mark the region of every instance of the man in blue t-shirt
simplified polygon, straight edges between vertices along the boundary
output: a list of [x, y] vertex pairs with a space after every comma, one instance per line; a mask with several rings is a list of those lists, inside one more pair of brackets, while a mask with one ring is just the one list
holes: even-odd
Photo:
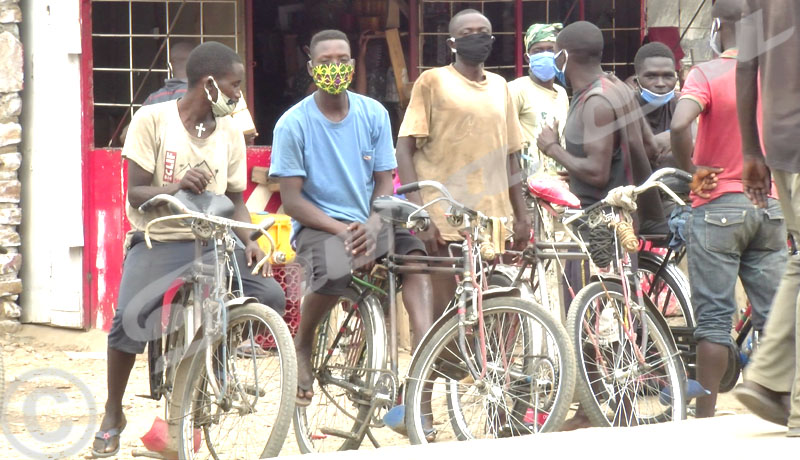
[[[346, 290], [350, 282], [353, 260], [372, 260], [378, 255], [376, 238], [390, 229], [378, 230], [380, 223], [376, 217], [370, 218], [373, 198], [393, 193], [392, 171], [396, 168], [388, 111], [375, 100], [347, 91], [353, 76], [355, 61], [351, 58], [349, 41], [344, 33], [334, 30], [318, 32], [311, 40], [308, 68], [318, 89], [286, 112], [275, 126], [270, 176], [278, 178], [284, 210], [294, 219], [293, 237], [299, 260], [304, 265], [311, 286], [303, 301], [301, 320], [295, 340], [298, 364], [298, 405], [309, 405], [313, 396], [312, 386], [311, 351], [315, 328]], [[428, 275], [415, 274], [403, 276], [403, 300], [409, 314], [415, 348], [432, 323], [432, 291]], [[424, 244], [405, 230], [394, 230], [396, 253], [407, 255], [425, 255]]]

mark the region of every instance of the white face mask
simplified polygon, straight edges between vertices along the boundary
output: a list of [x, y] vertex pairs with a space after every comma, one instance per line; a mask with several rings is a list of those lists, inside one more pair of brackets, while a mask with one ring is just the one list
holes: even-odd
[[212, 99], [210, 92], [207, 87], [204, 87], [209, 101], [211, 102], [212, 112], [215, 117], [223, 117], [232, 114], [236, 107], [236, 102], [232, 99], [228, 98], [220, 89], [213, 77], [210, 77], [213, 85], [216, 89], [218, 94], [216, 102]]
[[711, 48], [716, 55], [722, 55], [723, 52], [720, 45], [718, 41], [719, 30], [721, 25], [721, 21], [719, 18], [715, 18], [711, 28], [710, 41], [709, 43]]

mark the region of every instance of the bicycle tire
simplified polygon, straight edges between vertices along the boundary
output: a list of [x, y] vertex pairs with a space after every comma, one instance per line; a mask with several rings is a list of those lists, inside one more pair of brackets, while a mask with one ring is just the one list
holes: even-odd
[[[213, 401], [214, 395], [208, 393], [208, 379], [205, 348], [201, 347], [193, 357], [187, 375], [178, 423], [180, 459], [209, 458], [219, 459], [238, 458], [264, 458], [278, 456], [290, 428], [295, 402], [297, 375], [295, 351], [291, 335], [283, 319], [271, 308], [255, 302], [229, 309], [227, 330], [228, 346], [227, 364], [228, 392], [221, 405]], [[274, 348], [257, 353], [253, 342], [264, 343], [251, 336], [244, 340], [251, 345], [250, 352], [240, 352], [237, 348], [251, 329], [265, 339], [270, 334], [274, 339]], [[207, 451], [202, 449], [202, 443], [196, 439], [201, 429]], [[270, 364], [278, 366], [277, 371], [261, 373]], [[217, 341], [207, 345], [216, 351], [221, 343]], [[223, 419], [234, 420], [235, 425], [229, 428]], [[250, 382], [243, 382], [248, 375], [255, 378]], [[243, 439], [252, 439], [253, 446], [246, 443]], [[274, 402], [275, 396], [279, 397], [276, 411]], [[215, 358], [215, 366], [220, 364], [221, 358]], [[269, 420], [255, 419], [262, 415]], [[195, 452], [199, 443], [200, 450]]]
[[[515, 358], [513, 349], [522, 348], [522, 363], [507, 365], [491, 362], [491, 378], [503, 379], [504, 383], [490, 382], [490, 393], [482, 394], [479, 388], [486, 384], [472, 381], [461, 355], [455, 348], [459, 320], [456, 315], [442, 323], [414, 358], [406, 385], [406, 426], [411, 444], [423, 444], [428, 442], [422, 426], [423, 416], [433, 413], [436, 419], [449, 421], [440, 425], [437, 440], [463, 440], [481, 437], [504, 437], [557, 430], [563, 422], [572, 400], [576, 376], [574, 351], [564, 328], [551, 314], [529, 301], [513, 297], [501, 297], [483, 300], [483, 313], [487, 345], [487, 363], [491, 358], [510, 363]], [[540, 418], [539, 408], [528, 397], [542, 380], [532, 377], [539, 364], [548, 359], [552, 361], [554, 370], [548, 390], [545, 384], [542, 392], [548, 392], [550, 412]], [[522, 324], [523, 344], [509, 347], [511, 354], [504, 353], [499, 341], [492, 342], [492, 331], [498, 331], [505, 337], [513, 324]], [[497, 415], [494, 421], [505, 418], [504, 426], [500, 427], [478, 413], [478, 422], [473, 424], [475, 414], [468, 414], [469, 408], [494, 404], [492, 416]], [[440, 378], [444, 381], [443, 401], [434, 401], [437, 383]], [[422, 401], [426, 392], [431, 394], [431, 409], [423, 410]], [[539, 348], [533, 339], [537, 333], [547, 341], [539, 340]], [[503, 406], [490, 400], [500, 394]], [[467, 338], [468, 344], [475, 335], [472, 329]], [[509, 381], [511, 372], [517, 373], [514, 382]], [[468, 406], [470, 397], [476, 400], [474, 405]], [[433, 381], [433, 389], [424, 390]], [[451, 362], [455, 358], [462, 361], [457, 363]], [[506, 374], [501, 376], [497, 369]], [[508, 391], [503, 393], [503, 385]]]
[[691, 293], [686, 275], [673, 263], [669, 262], [658, 276], [658, 281], [654, 281], [663, 260], [661, 256], [647, 252], [641, 252], [639, 258], [639, 266], [638, 273], [642, 283], [642, 288], [645, 293], [655, 284], [656, 288], [650, 298], [658, 310], [665, 318], [670, 327], [696, 327], [696, 322], [691, 300]]
[[[5, 401], [5, 390], [4, 367], [4, 348], [2, 343], [0, 343], [0, 414], [6, 414], [4, 405]], [[0, 420], [4, 419], [4, 415], [0, 415]]]
[[[317, 384], [311, 404], [306, 407], [296, 406], [294, 413], [294, 425], [297, 442], [302, 453], [316, 453], [359, 449], [365, 434], [354, 438], [344, 438], [331, 434], [334, 430], [341, 434], [356, 435], [363, 425], [370, 422], [367, 418], [370, 404], [357, 401], [353, 393], [341, 387], [323, 382], [325, 375], [335, 375], [343, 380], [368, 388], [373, 385], [374, 373], [362, 369], [380, 369], [384, 367], [385, 341], [377, 332], [385, 331], [382, 310], [369, 301], [363, 301], [357, 304], [359, 293], [350, 287], [329, 314], [317, 327], [312, 355], [315, 380]], [[345, 343], [339, 342], [335, 349], [330, 348], [338, 331], [345, 331], [349, 339], [356, 338], [351, 342]], [[348, 320], [347, 310], [355, 306], [356, 311]], [[323, 368], [323, 363], [329, 352], [332, 357]], [[337, 369], [337, 366], [348, 367], [352, 370]], [[323, 339], [327, 342], [324, 347], [319, 345]], [[337, 359], [344, 358], [343, 362]]]
[[[620, 302], [624, 302], [622, 286], [616, 282], [593, 282], [580, 291], [571, 304], [566, 327], [573, 337], [577, 355], [578, 378], [576, 392], [584, 412], [595, 426], [628, 426], [686, 419], [685, 381], [686, 374], [674, 340], [647, 298], [643, 308], [632, 307], [632, 331], [636, 337], [642, 337], [642, 323], [647, 326], [647, 336], [655, 347], [645, 349], [642, 355], [650, 368], [638, 376], [634, 374], [633, 361], [627, 352], [634, 356], [632, 344], [621, 326]], [[614, 309], [594, 308], [594, 302], [610, 298], [614, 301]], [[607, 361], [625, 365], [598, 371], [597, 360], [601, 365]], [[636, 390], [631, 392], [617, 380], [625, 379], [622, 384], [633, 383], [632, 375], [636, 380]], [[611, 318], [602, 316], [603, 311], [609, 311]], [[641, 403], [628, 408], [626, 402]], [[665, 380], [668, 385], [662, 389], [660, 380]], [[593, 332], [594, 340], [589, 339], [587, 332]], [[659, 384], [647, 388], [648, 383]], [[627, 413], [619, 414], [620, 409]], [[615, 398], [621, 401], [615, 404]]]

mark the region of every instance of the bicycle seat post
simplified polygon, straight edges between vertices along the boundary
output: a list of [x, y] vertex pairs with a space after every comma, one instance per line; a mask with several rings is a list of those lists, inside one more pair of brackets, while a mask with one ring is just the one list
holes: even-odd
[[[396, 275], [393, 269], [388, 271], [389, 283], [389, 316], [390, 328], [389, 337], [391, 370], [396, 377], [398, 374], [398, 363], [397, 326], [397, 303], [396, 298], [397, 288]], [[390, 261], [394, 255], [395, 249], [395, 242], [393, 236], [388, 238], [388, 248], [387, 257]]]

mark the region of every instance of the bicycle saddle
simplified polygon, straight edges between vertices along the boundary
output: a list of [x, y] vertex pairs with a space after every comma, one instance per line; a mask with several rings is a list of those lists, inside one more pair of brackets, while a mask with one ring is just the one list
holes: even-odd
[[[430, 220], [430, 216], [426, 210], [421, 210], [420, 206], [394, 196], [378, 196], [373, 203], [373, 210], [380, 216], [383, 221], [391, 224], [396, 227], [409, 228], [426, 229]], [[408, 221], [412, 214], [415, 213], [412, 220]]]
[[580, 208], [580, 201], [566, 186], [563, 182], [557, 179], [531, 176], [527, 181], [527, 187], [529, 192], [534, 196], [554, 204], [572, 208]]
[[174, 196], [180, 201], [189, 209], [193, 211], [216, 216], [226, 218], [232, 218], [234, 213], [234, 203], [225, 195], [217, 195], [207, 191], [200, 194], [196, 194], [182, 189], [177, 192]]

